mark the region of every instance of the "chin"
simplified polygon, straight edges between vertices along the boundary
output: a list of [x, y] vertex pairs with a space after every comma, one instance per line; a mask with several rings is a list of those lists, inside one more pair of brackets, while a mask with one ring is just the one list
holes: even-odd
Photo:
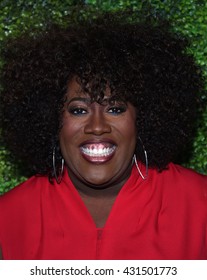
[[87, 178], [86, 177], [85, 182], [89, 187], [97, 189], [101, 189], [113, 186], [113, 183], [111, 179], [110, 178], [107, 182], [105, 177], [104, 179], [103, 177], [103, 179], [102, 181], [99, 177], [98, 179], [96, 178]]

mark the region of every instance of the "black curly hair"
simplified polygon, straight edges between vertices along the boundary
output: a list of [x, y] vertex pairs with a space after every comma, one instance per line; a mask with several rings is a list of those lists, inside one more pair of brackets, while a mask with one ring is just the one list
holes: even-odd
[[[124, 23], [109, 17], [106, 19], [89, 21], [82, 24], [72, 24], [68, 27], [53, 26], [42, 32], [12, 40], [6, 44], [2, 52], [4, 63], [1, 81], [2, 88], [1, 97], [1, 119], [2, 135], [5, 145], [15, 157], [22, 160], [35, 173], [47, 175], [51, 178], [54, 176], [52, 168], [52, 158], [53, 148], [57, 146], [56, 161], [61, 164], [61, 155], [58, 138], [64, 101], [68, 83], [76, 75], [84, 92], [88, 93], [94, 101], [102, 99], [107, 84], [109, 84], [113, 97], [130, 102], [137, 108], [137, 137], [141, 137], [148, 154], [149, 166], [161, 170], [167, 167], [168, 163], [176, 158], [181, 148], [186, 145], [193, 131], [193, 125], [198, 110], [199, 98], [198, 93], [203, 90], [203, 80], [200, 69], [196, 65], [192, 56], [186, 53], [187, 44], [185, 40], [162, 26], [143, 23]], [[136, 149], [137, 156], [141, 161], [145, 162], [141, 145], [139, 144]]]

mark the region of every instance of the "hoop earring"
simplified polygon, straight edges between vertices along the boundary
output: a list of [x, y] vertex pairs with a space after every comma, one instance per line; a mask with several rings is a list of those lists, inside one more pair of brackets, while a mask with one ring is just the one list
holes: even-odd
[[147, 179], [148, 175], [148, 160], [147, 153], [144, 146], [142, 141], [140, 137], [139, 138], [140, 142], [141, 142], [145, 157], [145, 165], [146, 169], [145, 172], [145, 176], [144, 176], [139, 167], [137, 161], [136, 156], [134, 153], [133, 159], [135, 164], [138, 171], [138, 172], [142, 178], [143, 180]]
[[55, 157], [55, 153], [56, 147], [54, 147], [53, 150], [53, 169], [55, 178], [57, 183], [60, 184], [62, 180], [62, 176], [64, 167], [64, 160], [62, 157], [61, 165], [61, 169], [59, 174], [58, 176], [56, 170]]

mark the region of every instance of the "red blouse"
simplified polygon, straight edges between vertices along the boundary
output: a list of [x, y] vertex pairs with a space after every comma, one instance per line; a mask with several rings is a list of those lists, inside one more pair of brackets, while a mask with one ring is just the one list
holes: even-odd
[[4, 195], [0, 197], [0, 245], [2, 249], [4, 259], [118, 259], [207, 259], [207, 176], [201, 175], [177, 165], [170, 164], [169, 169], [159, 173], [155, 170], [149, 170], [148, 179], [142, 180], [134, 166], [131, 176], [121, 190], [116, 199], [104, 228], [96, 228], [92, 218], [66, 172], [60, 185], [56, 184], [51, 185], [46, 177], [33, 177]]

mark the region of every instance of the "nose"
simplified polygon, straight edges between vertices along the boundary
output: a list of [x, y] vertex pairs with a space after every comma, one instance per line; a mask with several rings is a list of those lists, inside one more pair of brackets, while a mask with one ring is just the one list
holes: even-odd
[[101, 135], [105, 133], [110, 133], [111, 131], [111, 126], [104, 113], [103, 110], [102, 106], [97, 104], [96, 108], [94, 109], [85, 126], [84, 131], [87, 134]]

